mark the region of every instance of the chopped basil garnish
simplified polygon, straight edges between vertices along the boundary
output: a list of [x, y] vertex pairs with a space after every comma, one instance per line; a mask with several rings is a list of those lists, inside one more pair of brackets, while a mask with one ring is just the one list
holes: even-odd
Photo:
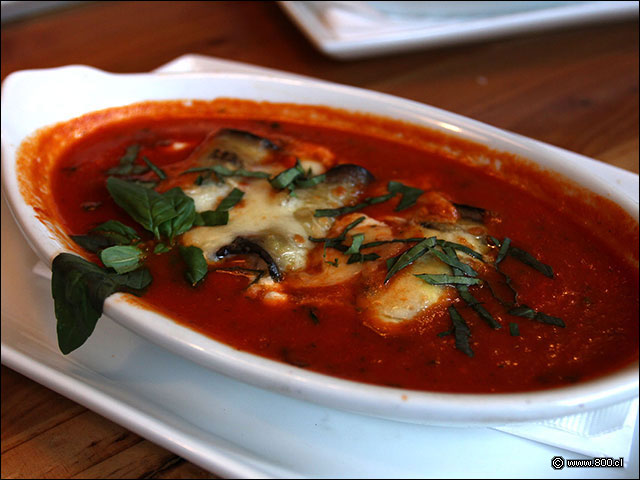
[[509, 314], [535, 320], [539, 322], [557, 326], [564, 328], [566, 326], [562, 319], [545, 314], [537, 311], [526, 305], [521, 305], [508, 311]]
[[288, 187], [299, 177], [304, 176], [305, 172], [298, 160], [295, 166], [285, 170], [281, 172], [272, 179], [270, 181], [271, 186], [276, 189], [280, 190]]
[[113, 293], [120, 292], [126, 292], [140, 295], [142, 289], [146, 288], [152, 281], [151, 275], [146, 268], [123, 274], [112, 273], [78, 256], [66, 253], [61, 253], [52, 262], [52, 291], [57, 327], [58, 346], [63, 354], [67, 354], [83, 345], [92, 333], [98, 320], [102, 314], [104, 300]]
[[388, 240], [374, 241], [366, 243], [361, 246], [361, 249], [371, 248], [382, 245], [392, 243], [415, 243], [424, 240], [424, 237], [416, 237], [418, 238], [396, 239]]
[[308, 188], [317, 185], [326, 179], [326, 175], [322, 174], [315, 176], [311, 175], [311, 170], [305, 172], [298, 159], [295, 166], [281, 172], [269, 181], [271, 185], [274, 189], [281, 190], [287, 188], [293, 194], [295, 188]]
[[140, 145], [136, 144], [127, 147], [125, 154], [120, 158], [118, 166], [109, 169], [105, 172], [109, 175], [127, 176], [134, 175], [138, 175], [147, 172], [148, 168], [144, 166], [134, 164], [140, 150]]
[[229, 210], [242, 200], [244, 192], [236, 188], [234, 188], [220, 203], [216, 209], [198, 213], [194, 223], [198, 226], [214, 226], [227, 225], [229, 218]]
[[414, 205], [419, 197], [425, 192], [423, 190], [413, 187], [407, 186], [399, 182], [394, 181], [390, 181], [387, 186], [389, 193], [400, 194], [401, 198], [394, 211], [402, 211]]
[[461, 297], [481, 318], [487, 322], [490, 327], [497, 330], [501, 328], [501, 325], [495, 319], [483, 306], [469, 291], [468, 286], [464, 285], [457, 285], [456, 287]]
[[309, 315], [311, 319], [312, 323], [316, 325], [319, 324], [319, 319], [316, 314], [312, 308], [310, 308], [309, 311]]
[[332, 217], [354, 212], [362, 209], [368, 206], [384, 202], [400, 194], [402, 198], [401, 199], [395, 210], [398, 211], [411, 207], [417, 201], [418, 197], [424, 193], [422, 190], [412, 187], [407, 186], [399, 182], [391, 181], [387, 187], [389, 193], [381, 196], [367, 198], [355, 205], [326, 209], [317, 209], [313, 215], [317, 217]]
[[360, 233], [352, 236], [352, 243], [350, 247], [343, 253], [346, 255], [350, 255], [359, 253], [360, 248], [364, 239], [364, 234]]
[[520, 336], [520, 333], [518, 324], [514, 322], [510, 322], [509, 325], [510, 335], [513, 336]]
[[554, 278], [553, 268], [543, 263], [539, 261], [534, 257], [530, 254], [525, 251], [515, 247], [511, 246], [509, 249], [509, 254], [523, 263], [533, 268], [549, 278]]
[[453, 326], [452, 330], [455, 337], [455, 347], [470, 357], [474, 357], [474, 353], [470, 347], [469, 342], [471, 335], [471, 331], [466, 323], [454, 306], [450, 306], [448, 310]]
[[476, 285], [482, 282], [480, 279], [466, 276], [462, 276], [443, 274], [416, 274], [415, 276], [432, 285]]
[[220, 203], [216, 209], [216, 211], [227, 211], [234, 207], [238, 203], [243, 199], [244, 193], [243, 191], [236, 188], [234, 188]]
[[345, 246], [342, 243], [346, 238], [347, 233], [358, 225], [365, 220], [364, 216], [355, 220], [345, 227], [341, 234], [335, 237], [329, 237], [317, 238], [309, 236], [308, 238], [310, 241], [318, 243], [323, 242], [325, 243], [325, 248], [332, 248], [337, 249], [344, 252], [349, 248]]
[[384, 281], [385, 285], [389, 280], [389, 279], [399, 271], [411, 264], [423, 255], [432, 249], [436, 244], [436, 237], [428, 237], [404, 252], [396, 258], [389, 259], [387, 265], [388, 271]]
[[229, 216], [229, 211], [220, 211], [210, 210], [199, 213], [195, 223], [198, 226], [219, 226], [228, 224]]
[[503, 241], [500, 247], [497, 257], [495, 261], [495, 265], [498, 266], [499, 264], [504, 258], [507, 254], [509, 250], [511, 242], [510, 238], [506, 237]]
[[363, 263], [367, 261], [372, 261], [376, 260], [381, 257], [375, 253], [364, 254], [360, 253], [355, 253], [350, 255], [347, 261], [347, 264], [359, 263]]
[[467, 276], [476, 277], [477, 273], [474, 269], [467, 264], [460, 261], [455, 254], [455, 251], [446, 247], [445, 246], [444, 251], [440, 251], [435, 249], [430, 252], [443, 262]]
[[231, 170], [227, 168], [222, 165], [215, 165], [210, 169], [213, 171], [220, 177], [229, 177], [234, 176], [254, 178], [269, 178], [270, 174], [266, 172], [258, 171], [251, 171], [241, 168], [235, 170]]
[[549, 278], [553, 278], [554, 275], [552, 267], [539, 261], [531, 254], [521, 249], [511, 245], [511, 239], [505, 238], [502, 243], [494, 237], [489, 237], [496, 246], [501, 246], [496, 261], [496, 265], [500, 263], [504, 258], [508, 254], [525, 264], [533, 268]]
[[457, 243], [451, 242], [444, 240], [438, 239], [437, 244], [443, 248], [448, 247], [458, 251], [460, 251], [473, 257], [479, 260], [483, 260], [483, 256], [479, 253], [468, 247]]
[[154, 164], [145, 156], [144, 155], [143, 160], [147, 165], [160, 179], [161, 180], [165, 180], [167, 177], [165, 172], [160, 168]]
[[319, 174], [319, 175], [303, 179], [298, 178], [295, 183], [297, 187], [302, 188], [309, 188], [319, 184], [326, 180], [326, 174]]
[[333, 217], [342, 215], [360, 210], [368, 206], [384, 202], [394, 197], [396, 193], [391, 193], [381, 196], [368, 198], [357, 204], [350, 206], [346, 206], [338, 208], [326, 209], [319, 209], [315, 210], [314, 215], [316, 217]]

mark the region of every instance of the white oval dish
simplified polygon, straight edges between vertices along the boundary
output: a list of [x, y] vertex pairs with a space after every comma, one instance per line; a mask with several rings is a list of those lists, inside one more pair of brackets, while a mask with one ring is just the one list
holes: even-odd
[[[24, 139], [40, 128], [97, 110], [149, 100], [234, 98], [320, 105], [376, 114], [420, 125], [523, 157], [556, 171], [595, 192], [616, 202], [638, 222], [638, 203], [610, 184], [591, 174], [583, 157], [440, 110], [403, 99], [359, 89], [305, 79], [286, 79], [244, 74], [149, 74], [117, 75], [82, 66], [71, 66], [55, 69], [18, 72], [7, 77], [2, 87], [2, 170], [3, 186], [12, 211], [26, 237], [40, 258], [49, 265], [54, 257], [64, 249], [62, 241], [38, 220], [19, 192], [15, 162], [17, 148]], [[206, 337], [176, 323], [171, 319], [129, 303], [118, 293], [106, 299], [104, 310], [106, 315], [165, 348], [224, 374], [255, 385], [298, 398], [336, 408], [403, 421], [437, 425], [496, 425], [565, 416], [626, 401], [638, 395], [638, 363], [606, 377], [573, 386], [536, 392], [512, 394], [453, 394], [422, 392], [363, 384], [315, 373], [243, 352]]]

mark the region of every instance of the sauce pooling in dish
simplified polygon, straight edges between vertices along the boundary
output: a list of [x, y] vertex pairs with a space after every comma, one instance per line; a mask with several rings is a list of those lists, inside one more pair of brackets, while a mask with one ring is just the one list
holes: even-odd
[[[51, 197], [56, 208], [55, 219], [94, 262], [120, 278], [120, 288], [144, 295], [138, 300], [204, 334], [242, 350], [334, 376], [383, 385], [444, 392], [514, 392], [561, 386], [601, 376], [638, 358], [638, 274], [635, 254], [611, 248], [611, 237], [637, 239], [637, 224], [629, 230], [626, 214], [603, 199], [567, 194], [550, 175], [505, 156], [501, 173], [492, 165], [477, 166], [463, 159], [477, 154], [473, 146], [456, 145], [457, 153], [400, 140], [413, 134], [412, 127], [353, 116], [352, 125], [318, 125], [312, 117], [264, 121], [263, 110], [253, 117], [247, 101], [242, 119], [221, 115], [169, 115], [110, 122], [74, 142], [52, 161]], [[146, 269], [153, 281], [137, 291], [131, 276]], [[609, 219], [609, 231], [588, 220], [592, 210]], [[381, 125], [397, 129], [391, 136], [375, 133]], [[118, 222], [134, 232], [115, 231], [110, 222]], [[368, 122], [377, 128], [357, 128], [358, 122]], [[177, 215], [165, 214], [167, 203]], [[140, 200], [151, 207], [137, 210]]]

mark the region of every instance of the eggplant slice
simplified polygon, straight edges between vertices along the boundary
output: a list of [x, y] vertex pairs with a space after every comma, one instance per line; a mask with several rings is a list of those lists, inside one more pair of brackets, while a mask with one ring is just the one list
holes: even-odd
[[326, 172], [326, 182], [332, 184], [357, 185], [366, 185], [372, 183], [375, 179], [374, 175], [365, 168], [354, 164], [341, 164], [332, 168]]
[[236, 237], [232, 243], [222, 247], [215, 253], [218, 258], [223, 258], [229, 255], [256, 255], [264, 261], [267, 265], [268, 271], [274, 282], [279, 282], [282, 278], [282, 274], [278, 266], [268, 252], [258, 244], [244, 237]]
[[232, 129], [223, 129], [207, 137], [192, 154], [195, 158], [193, 162], [196, 166], [207, 167], [215, 165], [221, 165], [232, 169], [253, 167], [262, 164], [275, 151], [279, 150], [278, 146], [270, 140], [247, 131]]
[[459, 213], [461, 218], [472, 221], [476, 222], [483, 223], [484, 217], [487, 212], [484, 208], [477, 207], [464, 204], [453, 203]]

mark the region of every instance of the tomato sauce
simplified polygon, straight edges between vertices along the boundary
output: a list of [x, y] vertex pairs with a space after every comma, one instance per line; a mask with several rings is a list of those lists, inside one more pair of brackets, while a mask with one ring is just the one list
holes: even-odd
[[[31, 189], [32, 201], [68, 234], [81, 234], [112, 218], [131, 226], [135, 224], [110, 198], [105, 186], [105, 170], [116, 165], [129, 144], [141, 144], [141, 154], [160, 167], [181, 161], [214, 129], [237, 128], [263, 136], [281, 135], [319, 144], [331, 150], [340, 162], [365, 166], [381, 181], [395, 180], [444, 192], [455, 202], [482, 207], [496, 213], [488, 223], [489, 234], [499, 238], [510, 237], [515, 244], [554, 268], [553, 280], [507, 256], [502, 268], [515, 280], [521, 303], [565, 320], [565, 329], [510, 315], [484, 287], [472, 291], [503, 327], [494, 330], [460, 301], [455, 304], [471, 329], [472, 359], [455, 348], [453, 336], [437, 336], [452, 327], [446, 308], [434, 308], [404, 330], [384, 336], [367, 326], [355, 305], [355, 284], [350, 283], [310, 290], [290, 288], [291, 301], [283, 305], [266, 305], [246, 294], [247, 278], [211, 271], [200, 285], [192, 287], [183, 279], [184, 269], [177, 252], [149, 256], [145, 262], [154, 279], [141, 301], [184, 325], [236, 348], [321, 373], [374, 384], [440, 392], [516, 392], [557, 387], [596, 378], [638, 360], [638, 309], [637, 224], [615, 204], [555, 178], [523, 160], [420, 130], [424, 142], [399, 141], [397, 134], [380, 134], [392, 127], [410, 137], [417, 127], [366, 117], [372, 128], [359, 128], [363, 118], [340, 112], [340, 122], [318, 123], [318, 116], [328, 115], [326, 109], [304, 114], [265, 117], [265, 112], [278, 112], [279, 106], [230, 102], [237, 107], [235, 117], [219, 109], [206, 115], [176, 107], [180, 114], [170, 113], [109, 121], [59, 151], [50, 163], [50, 190], [41, 195]], [[378, 204], [362, 211], [375, 218], [391, 211], [393, 205]], [[501, 169], [467, 160], [480, 154], [500, 160]], [[518, 323], [520, 336], [510, 335], [509, 322]], [[311, 307], [313, 297], [335, 300]], [[25, 164], [26, 178], [33, 180], [34, 171]], [[429, 148], [434, 143], [447, 144], [448, 150]], [[152, 238], [140, 229], [144, 239]]]

